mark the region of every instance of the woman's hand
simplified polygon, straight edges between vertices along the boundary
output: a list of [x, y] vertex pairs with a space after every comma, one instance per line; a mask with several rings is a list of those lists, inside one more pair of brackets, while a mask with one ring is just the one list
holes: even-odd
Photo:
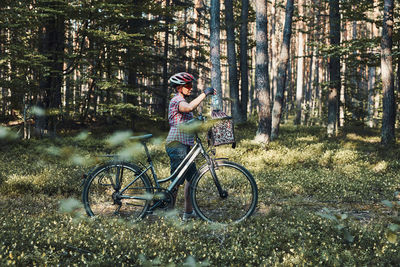
[[206, 96], [213, 94], [214, 95], [216, 94], [216, 90], [214, 88], [210, 87], [206, 88], [203, 92]]

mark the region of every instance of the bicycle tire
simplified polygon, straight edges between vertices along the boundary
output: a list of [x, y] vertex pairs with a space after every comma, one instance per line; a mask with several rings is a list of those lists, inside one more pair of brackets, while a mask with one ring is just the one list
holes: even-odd
[[211, 173], [210, 167], [206, 164], [199, 170], [198, 174], [191, 183], [191, 188], [190, 195], [194, 210], [201, 219], [209, 222], [225, 224], [236, 223], [240, 222], [252, 215], [256, 208], [258, 197], [258, 191], [256, 182], [250, 172], [242, 166], [233, 162], [222, 160], [215, 160], [215, 171], [222, 188], [226, 193], [226, 196], [221, 196], [218, 190]]
[[[123, 193], [124, 197], [137, 197], [141, 199], [128, 199], [124, 198], [120, 199], [120, 204], [115, 202], [115, 194], [132, 182], [136, 176], [142, 172], [141, 168], [131, 163], [119, 162], [111, 162], [97, 168], [89, 174], [83, 189], [82, 198], [87, 215], [98, 217], [121, 217], [133, 220], [141, 219], [145, 216], [150, 204], [153, 191], [150, 180], [145, 173], [140, 177]], [[118, 170], [119, 169], [120, 188], [117, 191], [115, 188]]]

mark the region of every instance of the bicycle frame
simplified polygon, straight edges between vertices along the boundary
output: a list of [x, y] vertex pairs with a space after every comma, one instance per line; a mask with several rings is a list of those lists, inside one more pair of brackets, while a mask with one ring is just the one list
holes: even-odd
[[[145, 149], [146, 154], [149, 165], [139, 174], [124, 188], [119, 193], [122, 198], [131, 198], [139, 199], [138, 197], [122, 196], [123, 193], [136, 181], [150, 169], [155, 183], [155, 189], [162, 189], [160, 185], [161, 184], [172, 180], [172, 182], [167, 189], [171, 193], [177, 185], [182, 181], [183, 177], [187, 170], [197, 157], [200, 153], [205, 158], [208, 164], [212, 164], [210, 158], [201, 142], [200, 138], [195, 134], [196, 143], [182, 161], [173, 173], [169, 177], [159, 180], [158, 180], [152, 160], [145, 141], [141, 142]], [[219, 182], [217, 186], [220, 190]], [[116, 174], [119, 176], [119, 172]]]

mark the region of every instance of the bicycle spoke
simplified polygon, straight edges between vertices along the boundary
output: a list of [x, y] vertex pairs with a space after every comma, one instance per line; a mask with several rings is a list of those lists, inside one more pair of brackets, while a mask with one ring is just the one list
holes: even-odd
[[126, 203], [126, 205], [140, 207], [144, 207], [144, 205], [139, 205], [130, 203]]
[[[151, 187], [149, 181], [144, 175], [137, 177], [137, 173], [141, 173], [140, 169], [129, 164], [111, 164], [96, 171], [90, 181], [85, 187], [83, 197], [84, 202], [87, 213], [91, 216], [108, 217], [113, 216], [117, 216], [135, 219], [143, 217], [148, 207], [150, 202], [146, 195], [151, 193]], [[125, 191], [123, 195], [117, 190], [124, 188]], [[104, 183], [104, 181], [109, 181], [109, 183]]]
[[257, 189], [254, 180], [249, 173], [245, 171], [242, 167], [234, 163], [224, 162], [215, 169], [215, 173], [222, 191], [227, 194], [220, 195], [216, 185], [215, 178], [209, 169], [201, 173], [192, 186], [191, 198], [195, 209], [203, 219], [213, 222], [225, 223], [238, 222], [251, 215], [255, 208], [257, 200]]

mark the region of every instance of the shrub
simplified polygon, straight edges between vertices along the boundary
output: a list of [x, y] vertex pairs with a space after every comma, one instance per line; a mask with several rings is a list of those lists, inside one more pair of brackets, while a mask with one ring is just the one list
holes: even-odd
[[[241, 224], [225, 227], [220, 227], [199, 221], [184, 223], [177, 217], [150, 216], [137, 223], [116, 219], [102, 220], [87, 218], [79, 202], [81, 191], [81, 175], [107, 158], [96, 157], [101, 154], [133, 151], [133, 160], [145, 162], [144, 155], [133, 146], [126, 147], [124, 142], [116, 142], [112, 145], [87, 133], [74, 137], [13, 142], [1, 147], [0, 160], [0, 214], [3, 219], [0, 228], [0, 265], [148, 265], [152, 265], [241, 266], [354, 265], [398, 265], [400, 258], [397, 222], [398, 202], [385, 202], [386, 206], [380, 204], [382, 200], [393, 198], [393, 193], [399, 189], [398, 175], [400, 167], [398, 159], [399, 147], [394, 147], [389, 151], [383, 151], [373, 135], [361, 135], [349, 130], [333, 141], [325, 139], [322, 128], [298, 128], [288, 125], [282, 126], [280, 139], [266, 146], [260, 146], [251, 141], [256, 129], [254, 123], [247, 123], [245, 128], [237, 128], [238, 146], [235, 150], [227, 146], [217, 147], [217, 157], [226, 157], [245, 166], [251, 171], [259, 186], [259, 204], [256, 214]], [[162, 141], [157, 140], [149, 146], [161, 176], [167, 176], [169, 172], [169, 161]], [[180, 190], [177, 208], [182, 209], [182, 190]]]

